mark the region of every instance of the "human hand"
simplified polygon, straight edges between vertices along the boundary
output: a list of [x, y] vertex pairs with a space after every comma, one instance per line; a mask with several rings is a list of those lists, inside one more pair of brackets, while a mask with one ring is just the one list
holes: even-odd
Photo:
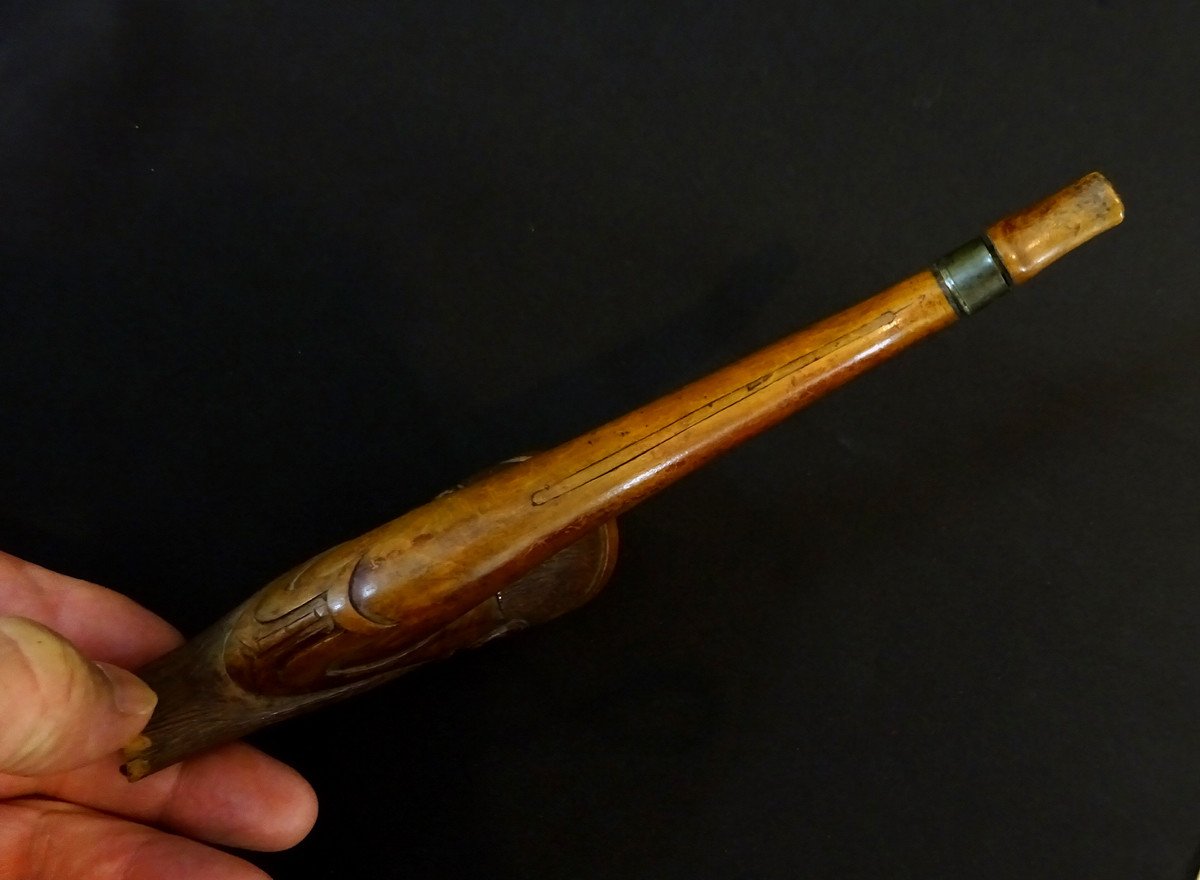
[[186, 761], [132, 785], [120, 775], [118, 750], [139, 734], [153, 709], [154, 694], [125, 668], [136, 668], [177, 645], [182, 638], [169, 624], [125, 596], [0, 553], [0, 880], [192, 880], [262, 880], [266, 875], [245, 861], [202, 843], [266, 851], [288, 848], [304, 838], [316, 818], [316, 798], [311, 788], [295, 771], [247, 745], [233, 744]]

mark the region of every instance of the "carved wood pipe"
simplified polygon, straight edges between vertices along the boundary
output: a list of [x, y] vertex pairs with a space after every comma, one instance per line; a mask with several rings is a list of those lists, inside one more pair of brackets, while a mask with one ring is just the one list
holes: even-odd
[[279, 577], [192, 641], [139, 671], [161, 698], [145, 734], [126, 750], [125, 774], [134, 781], [197, 752], [381, 683], [421, 664], [555, 616], [584, 603], [602, 587], [615, 562], [616, 515], [923, 337], [973, 312], [1074, 248], [1123, 220], [1123, 204], [1106, 179], [1095, 172], [1036, 205], [996, 223], [979, 237], [923, 271], [875, 296], [555, 449], [512, 461], [358, 538], [332, 548]]

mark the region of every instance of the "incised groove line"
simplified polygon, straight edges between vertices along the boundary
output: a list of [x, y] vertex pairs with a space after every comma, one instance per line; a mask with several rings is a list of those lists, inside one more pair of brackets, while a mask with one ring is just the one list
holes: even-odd
[[709, 419], [790, 377], [806, 367], [869, 335], [894, 324], [899, 314], [909, 306], [883, 312], [870, 321], [817, 348], [803, 354], [693, 409], [669, 423], [628, 443], [612, 453], [585, 466], [558, 482], [535, 491], [530, 498], [534, 506], [545, 504], [580, 488], [625, 466]]

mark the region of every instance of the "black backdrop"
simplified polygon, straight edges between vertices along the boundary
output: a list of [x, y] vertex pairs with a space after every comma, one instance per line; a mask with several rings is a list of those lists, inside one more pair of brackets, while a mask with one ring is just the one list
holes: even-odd
[[0, 11], [0, 548], [122, 590], [193, 633], [278, 572], [512, 453], [551, 445], [907, 275], [998, 217], [1096, 167], [1125, 194], [1128, 221], [1029, 287], [758, 439], [626, 517], [620, 569], [604, 596], [572, 617], [255, 738], [315, 782], [323, 812], [311, 838], [289, 854], [251, 857], [279, 877], [1192, 878], [1200, 842], [1200, 563], [1197, 479], [1200, 315], [1195, 237], [1199, 10], [1186, 3], [346, 3], [42, 1]]

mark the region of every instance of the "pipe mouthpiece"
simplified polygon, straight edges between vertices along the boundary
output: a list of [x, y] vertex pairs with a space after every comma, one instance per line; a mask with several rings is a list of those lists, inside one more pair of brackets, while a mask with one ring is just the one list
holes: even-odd
[[1101, 173], [1093, 172], [1053, 195], [1024, 210], [1008, 216], [989, 227], [986, 234], [1003, 265], [1014, 283], [1023, 283], [1049, 265], [1100, 233], [1119, 224], [1124, 218], [1124, 205], [1108, 180]]

